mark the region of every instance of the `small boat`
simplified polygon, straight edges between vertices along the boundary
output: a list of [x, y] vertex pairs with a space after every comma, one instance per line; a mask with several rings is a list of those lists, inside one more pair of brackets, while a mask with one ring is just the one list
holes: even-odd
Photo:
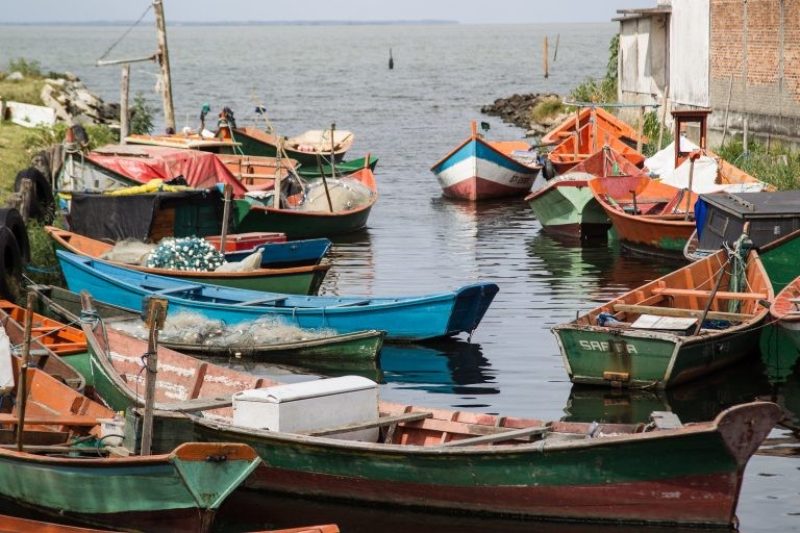
[[734, 253], [723, 250], [639, 287], [592, 310], [573, 321], [553, 328], [570, 379], [575, 383], [641, 388], [667, 388], [704, 376], [757, 352], [760, 327], [769, 310], [760, 304], [761, 300], [772, 300], [774, 294], [771, 282], [757, 251], [751, 250], [746, 256], [738, 241]]
[[302, 178], [308, 180], [318, 179], [322, 176], [331, 177], [342, 177], [354, 173], [363, 168], [368, 168], [374, 172], [378, 162], [378, 158], [368, 154], [366, 157], [345, 161], [341, 161], [335, 164], [333, 169], [329, 163], [317, 164], [302, 166], [297, 169], [297, 174]]
[[611, 223], [605, 212], [595, 199], [587, 182], [598, 177], [614, 179], [625, 176], [646, 176], [641, 170], [608, 145], [601, 149], [563, 175], [551, 179], [541, 188], [533, 192], [525, 198], [544, 231], [557, 235], [584, 240], [596, 238], [605, 238]]
[[186, 150], [192, 150], [217, 154], [234, 154], [239, 153], [239, 143], [231, 140], [217, 137], [206, 138], [196, 133], [190, 134], [168, 134], [162, 135], [140, 134], [134, 134], [128, 135], [125, 139], [125, 145], [139, 145]]
[[796, 347], [800, 352], [800, 277], [797, 277], [787, 285], [780, 292], [776, 297], [770, 308], [771, 319], [786, 332]]
[[445, 196], [474, 201], [493, 198], [524, 195], [528, 192], [541, 169], [534, 153], [530, 152], [530, 147], [525, 141], [487, 141], [478, 131], [477, 124], [474, 120], [471, 124], [472, 131], [471, 135], [437, 163], [431, 167], [431, 171], [436, 175]]
[[589, 181], [589, 186], [597, 202], [606, 213], [623, 245], [640, 252], [655, 255], [672, 255], [682, 252], [695, 227], [693, 209], [697, 195], [654, 180], [645, 175], [620, 178], [600, 178]]
[[[626, 122], [600, 107], [584, 107], [578, 113], [570, 115], [560, 124], [549, 131], [541, 140], [541, 144], [548, 145], [556, 145], [573, 135], [576, 130], [595, 124], [615, 137], [621, 140], [630, 146], [635, 146], [639, 139], [638, 133]], [[647, 141], [643, 138], [643, 142]]]
[[[331, 129], [325, 130], [310, 130], [293, 137], [282, 137], [282, 143], [283, 149], [288, 157], [299, 162], [302, 167], [311, 168], [317, 167], [321, 158], [330, 161], [332, 152], [334, 162], [341, 162], [347, 151], [351, 148], [354, 141], [354, 133], [344, 130], [335, 130], [331, 140]], [[233, 141], [238, 143], [241, 153], [252, 155], [275, 157], [279, 140], [279, 136], [251, 127], [230, 127], [225, 123], [221, 123], [217, 138], [228, 142]]]
[[604, 146], [609, 146], [637, 167], [641, 167], [645, 159], [643, 155], [623, 142], [612, 133], [600, 126], [591, 123], [583, 126], [571, 136], [565, 139], [548, 153], [547, 158], [555, 174], [560, 175], [565, 173], [598, 151]]
[[[371, 394], [368, 407], [379, 412], [373, 422], [337, 425], [326, 419], [315, 429], [292, 432], [234, 426], [231, 405], [237, 396], [260, 393], [257, 389], [270, 386], [279, 399], [277, 382], [200, 361], [160, 347], [156, 395], [171, 403], [159, 403], [154, 430], [161, 444], [190, 435], [249, 443], [257, 450], [264, 463], [247, 481], [248, 489], [401, 508], [515, 516], [573, 521], [730, 526], [736, 522], [735, 511], [746, 463], [783, 414], [777, 405], [761, 401], [727, 408], [710, 422], [683, 424], [669, 413], [654, 413], [650, 425], [555, 422], [462, 411], [425, 408], [379, 401]], [[103, 337], [101, 323], [84, 323], [95, 369], [114, 408], [122, 409], [142, 404], [135, 383], [144, 343], [111, 330]], [[314, 387], [316, 401], [327, 401], [324, 390], [333, 380], [301, 384], [304, 390]], [[342, 436], [356, 428], [372, 435], [356, 441]], [[137, 419], [129, 415], [126, 422], [136, 427]], [[366, 399], [351, 406], [355, 412]]]
[[[222, 346], [201, 341], [193, 342], [186, 341], [174, 342], [162, 335], [159, 340], [159, 344], [178, 351], [203, 356], [220, 356], [256, 360], [276, 360], [314, 368], [324, 361], [374, 361], [380, 352], [385, 334], [381, 331], [372, 330], [324, 337], [312, 336], [305, 340], [256, 345], [251, 342], [229, 343]], [[80, 296], [66, 289], [54, 286], [34, 286], [37, 296], [37, 304], [40, 310], [53, 319], [50, 323], [59, 325], [66, 330], [78, 332], [82, 348], [81, 354], [87, 352], [84, 332], [54, 321], [58, 319], [71, 323], [79, 323], [81, 307]], [[105, 320], [107, 327], [119, 329], [123, 324], [142, 325], [141, 314], [134, 310], [95, 301], [94, 308], [98, 315]], [[15, 306], [19, 314], [25, 311]]]
[[[275, 208], [272, 196], [263, 202], [250, 196], [236, 202], [237, 232], [264, 231], [273, 231], [285, 233], [290, 240], [335, 236], [365, 229], [371, 209], [378, 198], [377, 186], [372, 170], [363, 167], [360, 171], [343, 178], [326, 178], [325, 182], [317, 181], [305, 185], [305, 191], [288, 198], [285, 206]], [[329, 194], [331, 199], [331, 204], [327, 203]]]
[[[37, 512], [93, 526], [121, 528], [125, 530], [166, 530], [180, 532], [209, 532], [215, 513], [226, 497], [250, 475], [260, 462], [251, 447], [236, 443], [203, 443], [187, 442], [164, 454], [141, 456], [115, 456], [103, 446], [110, 435], [101, 437], [101, 421], [115, 418], [113, 411], [87, 398], [41, 370], [32, 368], [27, 371], [28, 384], [23, 437], [24, 451], [5, 446], [0, 447], [0, 477], [11, 481], [0, 484], [0, 497]], [[16, 405], [13, 410], [0, 413], [0, 432], [6, 444], [13, 442], [19, 416]]]
[[[162, 268], [151, 268], [134, 264], [123, 264], [128, 268], [145, 273], [168, 277], [185, 282], [198, 282], [218, 286], [263, 291], [280, 292], [290, 294], [316, 294], [327, 272], [331, 268], [329, 264], [282, 268], [261, 268], [244, 272], [231, 272], [179, 271]], [[97, 259], [112, 251], [113, 245], [51, 226], [46, 226], [45, 230], [54, 242], [57, 249]]]
[[150, 296], [168, 299], [171, 313], [192, 312], [230, 324], [252, 321], [265, 316], [282, 317], [286, 323], [304, 328], [330, 328], [342, 334], [368, 329], [386, 331], [389, 340], [417, 341], [472, 332], [476, 329], [499, 289], [496, 284], [483, 282], [465, 286], [451, 292], [409, 297], [329, 296], [300, 296], [220, 287], [199, 283], [192, 283], [124, 268], [111, 263], [58, 250], [57, 255], [69, 289], [75, 292], [86, 290], [112, 304], [133, 309], [141, 309], [144, 299]]
[[[258, 246], [268, 243], [282, 243], [287, 241], [285, 234], [277, 232], [253, 232], [251, 233], [245, 233], [229, 234], [226, 238], [224, 253], [228, 253], [251, 250]], [[220, 250], [221, 244], [221, 235], [203, 237], [218, 250]]]
[[262, 255], [261, 267], [266, 268], [283, 268], [316, 265], [327, 255], [333, 243], [327, 238], [318, 238], [316, 239], [304, 239], [281, 243], [267, 243], [248, 250], [243, 250], [225, 253], [226, 261], [240, 261], [249, 255], [257, 251], [261, 251]]
[[249, 192], [270, 190], [274, 188], [276, 178], [285, 179], [290, 178], [298, 165], [297, 161], [290, 159], [279, 159], [272, 157], [231, 154], [221, 154], [216, 156], [225, 166], [242, 184]]

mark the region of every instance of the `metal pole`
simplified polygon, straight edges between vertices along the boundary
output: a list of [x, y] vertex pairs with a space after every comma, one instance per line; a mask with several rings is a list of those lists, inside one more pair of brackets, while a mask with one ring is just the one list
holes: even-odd
[[163, 0], [153, 0], [153, 4], [155, 15], [158, 40], [158, 60], [161, 68], [162, 86], [162, 98], [166, 128], [174, 133], [175, 129], [175, 122], [173, 102], [169, 59], [166, 28], [163, 6]]
[[151, 298], [148, 302], [147, 324], [149, 329], [148, 342], [148, 351], [146, 355], [146, 368], [144, 410], [141, 449], [140, 455], [145, 456], [151, 454], [153, 435], [153, 424], [155, 401], [155, 393], [157, 377], [158, 353], [158, 332], [163, 326], [168, 304], [166, 299]]
[[120, 144], [126, 144], [126, 138], [129, 134], [129, 107], [128, 103], [129, 95], [129, 87], [130, 65], [126, 63], [122, 68], [121, 74], [120, 105]]
[[17, 451], [23, 451], [23, 445], [24, 427], [28, 390], [27, 371], [30, 364], [30, 350], [33, 309], [36, 302], [36, 296], [35, 292], [31, 290], [27, 296], [27, 308], [25, 316], [23, 350], [20, 366], [17, 394], [18, 418], [16, 441]]

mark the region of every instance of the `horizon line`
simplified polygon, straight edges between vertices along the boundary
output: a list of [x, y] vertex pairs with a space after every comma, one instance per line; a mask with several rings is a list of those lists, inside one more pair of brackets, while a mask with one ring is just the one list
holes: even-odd
[[[561, 21], [539, 22], [466, 22], [455, 20], [440, 19], [354, 20], [321, 19], [319, 20], [242, 20], [220, 21], [169, 21], [167, 26], [265, 26], [294, 25], [315, 26], [380, 25], [480, 25], [484, 24], [489, 25], [512, 25], [531, 24], [535, 25], [558, 24], [589, 24], [610, 23], [614, 21]], [[129, 25], [134, 21], [124, 20], [97, 20], [93, 21], [0, 21], [0, 27], [15, 26], [124, 26]]]

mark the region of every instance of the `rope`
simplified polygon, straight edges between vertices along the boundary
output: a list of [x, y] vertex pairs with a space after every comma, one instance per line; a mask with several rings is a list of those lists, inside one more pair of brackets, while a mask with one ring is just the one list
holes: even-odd
[[152, 4], [148, 4], [147, 8], [144, 11], [141, 15], [120, 37], [108, 47], [104, 53], [100, 57], [97, 61], [100, 61], [106, 58], [109, 53], [141, 22], [152, 7]]

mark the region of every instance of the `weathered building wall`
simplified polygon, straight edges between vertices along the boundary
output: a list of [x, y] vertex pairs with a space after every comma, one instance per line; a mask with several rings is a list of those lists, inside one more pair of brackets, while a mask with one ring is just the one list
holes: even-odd
[[[637, 18], [621, 22], [620, 35], [618, 90], [618, 101], [629, 104], [652, 104], [661, 102], [666, 88], [669, 52], [668, 45], [669, 15], [662, 15]], [[636, 109], [621, 110], [622, 117], [633, 121], [636, 116]]]
[[670, 61], [669, 72], [670, 98], [674, 107], [681, 106], [707, 107], [710, 103], [709, 88], [709, 0], [673, 0], [670, 30]]
[[724, 127], [725, 111], [729, 100], [728, 132], [741, 133], [747, 115], [749, 132], [755, 136], [790, 139], [796, 142], [800, 135], [800, 0], [711, 0], [710, 96], [711, 104], [715, 111], [711, 118], [711, 126], [719, 132]]

